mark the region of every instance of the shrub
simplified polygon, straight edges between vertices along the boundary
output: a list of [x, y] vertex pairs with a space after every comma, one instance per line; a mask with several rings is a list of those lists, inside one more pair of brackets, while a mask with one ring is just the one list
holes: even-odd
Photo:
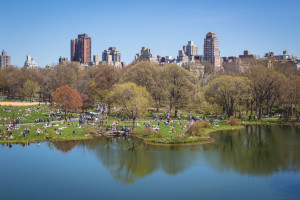
[[175, 136], [171, 142], [171, 143], [176, 144], [183, 143], [185, 139], [184, 137], [179, 136]]
[[211, 128], [211, 124], [208, 120], [204, 120], [206, 121], [195, 123], [200, 125], [197, 125], [201, 128]]
[[163, 134], [159, 131], [155, 134], [157, 138], [162, 138]]
[[86, 127], [84, 130], [84, 134], [94, 134], [98, 133], [97, 129], [96, 129], [92, 127]]
[[150, 136], [153, 132], [154, 131], [150, 128], [146, 128], [143, 132], [144, 137], [145, 136], [148, 136], [149, 138], [149, 134]]
[[188, 129], [190, 130], [187, 130], [187, 133], [191, 135], [189, 136], [196, 135], [200, 135], [200, 134], [203, 130], [203, 129], [212, 127], [211, 126], [211, 125], [209, 121], [204, 121], [202, 122], [198, 122], [193, 125]]
[[228, 124], [232, 126], [237, 126], [241, 124], [240, 120], [234, 117], [230, 117], [227, 123]]

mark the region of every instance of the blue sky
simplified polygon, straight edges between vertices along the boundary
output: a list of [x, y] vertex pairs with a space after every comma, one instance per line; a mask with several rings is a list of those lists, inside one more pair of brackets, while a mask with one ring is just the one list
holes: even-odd
[[203, 54], [203, 41], [207, 32], [215, 32], [219, 40], [221, 56], [237, 56], [247, 49], [254, 53], [262, 56], [266, 52], [273, 51], [277, 54], [281, 54], [283, 50], [289, 50], [290, 54], [300, 57], [300, 14], [299, 10], [300, 0], [250, 0], [246, 1], [228, 0], [188, 0], [182, 1], [172, 0], [152, 0], [144, 1], [126, 0], [122, 1], [118, 0], [110, 1], [83, 0], [79, 1], [75, 0], [0, 0], [0, 16], [1, 20], [0, 33], [0, 50], [4, 49], [12, 58], [12, 65], [23, 66], [27, 54], [32, 56], [39, 66], [43, 67], [48, 64], [57, 64], [59, 56], [70, 57], [70, 40], [77, 38], [78, 34], [87, 33], [92, 39], [92, 55], [101, 55], [104, 49], [115, 45], [121, 52], [122, 60], [129, 63], [144, 45], [150, 48], [154, 56], [159, 55], [164, 56], [169, 55], [173, 57], [177, 56], [178, 52], [189, 40], [193, 40], [199, 47], [199, 54]]

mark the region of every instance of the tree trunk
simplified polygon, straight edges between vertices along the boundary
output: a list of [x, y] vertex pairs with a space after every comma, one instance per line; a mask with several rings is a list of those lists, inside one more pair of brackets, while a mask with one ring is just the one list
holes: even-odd
[[291, 118], [292, 118], [294, 113], [293, 112], [293, 103], [291, 103]]
[[250, 115], [249, 119], [251, 120], [252, 119], [253, 111], [253, 103], [255, 102], [251, 101], [250, 106]]
[[135, 126], [135, 122], [136, 118], [134, 118], [136, 117], [132, 118], [133, 122], [132, 130], [134, 130]]
[[259, 105], [259, 114], [258, 119], [261, 120], [262, 116], [262, 107], [263, 106]]
[[110, 116], [111, 112], [111, 108], [110, 104], [108, 104], [107, 111], [107, 115]]
[[177, 113], [178, 111], [176, 107], [175, 108], [175, 118], [177, 118]]

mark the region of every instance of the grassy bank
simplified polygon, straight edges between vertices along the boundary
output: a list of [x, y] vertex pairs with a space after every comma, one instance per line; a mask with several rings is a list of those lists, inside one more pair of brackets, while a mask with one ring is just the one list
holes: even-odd
[[[49, 113], [54, 113], [58, 112], [55, 108], [44, 105], [35, 105], [33, 106], [22, 106], [16, 107], [4, 106], [0, 106], [0, 123], [2, 124], [11, 122], [13, 118], [23, 119], [23, 123], [33, 123], [37, 119], [49, 119], [51, 126], [44, 126], [47, 124], [25, 125], [21, 125], [16, 129], [11, 130], [13, 136], [9, 136], [10, 131], [6, 131], [5, 136], [3, 133], [7, 126], [0, 126], [1, 133], [0, 136], [0, 143], [25, 143], [45, 141], [56, 141], [75, 140], [92, 139], [91, 132], [96, 132], [92, 125], [88, 125], [86, 124], [80, 127], [77, 122], [51, 122], [53, 120], [58, 120], [58, 118], [49, 117]], [[145, 143], [154, 144], [200, 144], [214, 141], [209, 135], [212, 132], [222, 130], [234, 130], [243, 128], [246, 125], [253, 125], [257, 124], [266, 125], [273, 125], [284, 122], [277, 118], [271, 118], [260, 120], [246, 121], [242, 121], [241, 125], [235, 126], [228, 125], [226, 121], [211, 117], [209, 118], [215, 120], [212, 124], [208, 123], [208, 125], [201, 127], [195, 132], [187, 131], [189, 126], [191, 125], [187, 114], [182, 114], [180, 119], [171, 115], [172, 120], [170, 120], [168, 124], [166, 118], [166, 113], [150, 113], [145, 117], [137, 120], [137, 125], [132, 135], [137, 138], [142, 139]], [[119, 130], [123, 127], [131, 127], [133, 122], [121, 116], [113, 116], [108, 118], [104, 117], [104, 122], [102, 125], [102, 130], [106, 130], [106, 128], [115, 128]], [[30, 129], [30, 134], [26, 134], [25, 137], [19, 134], [22, 132], [24, 133], [26, 128]], [[202, 123], [203, 115], [196, 115], [201, 118]], [[73, 134], [73, 130], [75, 130], [75, 134]], [[41, 131], [39, 135], [37, 131]], [[156, 120], [152, 117], [155, 116]]]
[[[11, 130], [13, 136], [9, 137], [9, 131], [6, 131], [5, 137], [0, 137], [0, 143], [28, 143], [32, 142], [53, 141], [78, 140], [89, 139], [93, 138], [88, 133], [92, 127], [87, 125], [83, 126], [78, 126], [78, 123], [67, 122], [66, 124], [62, 123], [58, 123], [50, 124], [50, 127], [46, 126], [43, 124], [20, 126], [20, 128]], [[26, 127], [30, 130], [29, 134], [25, 134], [25, 136], [19, 136], [22, 131], [24, 134]], [[1, 125], [0, 129], [2, 134], [7, 127]], [[73, 130], [75, 130], [75, 134], [73, 134]], [[40, 133], [37, 132], [40, 131]]]
[[[240, 129], [244, 127], [243, 125], [233, 126], [227, 125], [227, 123], [223, 121], [218, 123], [218, 126], [212, 125], [208, 127], [202, 128], [195, 134], [189, 134], [186, 130], [182, 130], [182, 125], [188, 126], [189, 121], [175, 121], [167, 125], [163, 124], [159, 124], [159, 128], [158, 131], [153, 131], [153, 129], [142, 126], [136, 127], [133, 136], [143, 140], [145, 143], [152, 144], [199, 144], [206, 143], [215, 141], [208, 135], [212, 132], [222, 130], [233, 130]], [[158, 126], [158, 122], [157, 122], [152, 125]]]

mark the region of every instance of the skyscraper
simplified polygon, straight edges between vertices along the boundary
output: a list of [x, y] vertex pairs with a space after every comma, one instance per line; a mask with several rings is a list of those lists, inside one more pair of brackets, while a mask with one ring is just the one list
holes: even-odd
[[71, 61], [77, 61], [81, 63], [86, 63], [91, 61], [91, 38], [87, 36], [89, 35], [87, 34], [79, 34], [77, 39], [73, 40], [71, 40]]
[[0, 54], [0, 68], [5, 68], [10, 66], [11, 64], [11, 57], [9, 56], [7, 56], [7, 51], [6, 53], [3, 49], [2, 54], [1, 56]]
[[106, 63], [107, 64], [112, 65], [118, 68], [122, 68], [121, 58], [121, 54], [120, 51], [116, 50], [116, 47], [109, 47], [109, 49], [108, 50], [104, 50], [104, 52], [102, 54], [102, 63]]
[[37, 64], [30, 55], [27, 55], [27, 58], [24, 64], [24, 67], [35, 68], [39, 67], [38, 66]]
[[59, 60], [59, 64], [66, 63], [68, 62], [68, 58], [60, 56]]
[[146, 47], [142, 47], [141, 52], [142, 53], [136, 54], [135, 59], [135, 61], [140, 60], [145, 60], [150, 61], [151, 59], [152, 57], [153, 59], [152, 55], [151, 50]]
[[102, 61], [111, 62], [121, 62], [121, 55], [120, 51], [116, 50], [116, 47], [109, 47], [109, 49], [108, 50], [104, 50], [104, 52], [102, 54]]
[[184, 46], [183, 45], [183, 49], [186, 55], [190, 57], [191, 56], [197, 56], [198, 54], [198, 46], [193, 44], [195, 43], [192, 41], [188, 41], [188, 44]]
[[204, 60], [205, 60], [211, 63], [214, 67], [216, 71], [219, 71], [221, 68], [220, 58], [220, 54], [218, 44], [218, 40], [215, 34], [216, 33], [210, 32], [206, 34], [206, 38], [204, 40]]
[[99, 56], [98, 55], [94, 55], [93, 57], [93, 61], [95, 65], [99, 65]]
[[193, 62], [196, 55], [197, 57], [198, 55], [198, 46], [193, 44], [195, 43], [192, 41], [188, 41], [188, 44], [184, 46], [183, 45], [183, 50], [179, 50], [179, 54], [177, 58], [177, 61], [180, 62], [184, 63], [189, 62]]

